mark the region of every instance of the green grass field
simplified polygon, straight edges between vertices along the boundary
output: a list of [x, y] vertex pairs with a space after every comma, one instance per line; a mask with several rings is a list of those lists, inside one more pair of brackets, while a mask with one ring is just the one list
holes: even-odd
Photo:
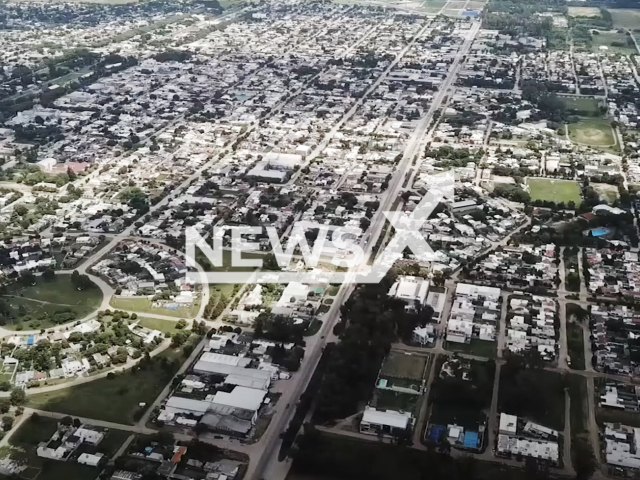
[[399, 351], [391, 351], [385, 359], [380, 372], [381, 376], [393, 377], [402, 379], [405, 378], [415, 380], [421, 380], [428, 360], [427, 356], [413, 355], [408, 355]]
[[600, 113], [600, 106], [599, 101], [592, 97], [582, 96], [566, 96], [564, 97], [560, 97], [568, 110], [575, 112], [579, 115], [595, 115]]
[[102, 300], [102, 294], [99, 288], [90, 288], [80, 291], [71, 283], [70, 275], [56, 275], [54, 279], [50, 280], [46, 280], [41, 277], [36, 277], [36, 285], [25, 287], [16, 283], [7, 287], [7, 295], [15, 295], [37, 301], [54, 304], [84, 307], [97, 308]]
[[445, 349], [449, 351], [469, 354], [489, 358], [496, 358], [497, 343], [478, 339], [471, 339], [470, 344], [464, 344], [452, 342], [445, 342]]
[[[601, 32], [598, 34], [592, 34], [592, 46], [591, 48], [593, 52], [598, 52], [615, 53], [625, 55], [634, 54], [638, 53], [634, 45], [629, 36], [624, 33], [614, 32]], [[600, 49], [601, 45], [607, 47], [606, 50]]]
[[582, 118], [579, 122], [568, 124], [567, 127], [569, 139], [575, 143], [585, 146], [589, 146], [614, 153], [618, 152], [619, 148], [609, 121], [603, 118]]
[[[87, 383], [60, 390], [28, 396], [28, 401], [27, 405], [33, 408], [124, 424], [133, 424], [141, 416], [143, 409], [138, 406], [142, 401], [149, 406], [161, 392], [168, 383], [184, 360], [178, 352], [166, 350], [153, 358], [150, 365], [136, 372], [130, 371], [116, 375], [113, 379], [103, 378]], [[170, 362], [165, 363], [164, 357]]]
[[36, 277], [36, 285], [24, 286], [18, 283], [10, 284], [6, 290], [6, 294], [0, 298], [6, 302], [11, 310], [11, 321], [7, 322], [4, 328], [15, 329], [20, 325], [25, 328], [30, 328], [29, 324], [33, 322], [32, 328], [48, 328], [56, 324], [52, 318], [57, 312], [69, 310], [76, 314], [76, 319], [80, 319], [94, 312], [101, 304], [103, 297], [102, 291], [96, 286], [79, 291], [71, 282], [70, 275], [56, 275], [54, 279], [46, 280], [41, 277]]
[[636, 9], [615, 9], [611, 8], [613, 9], [608, 9], [612, 17], [614, 28], [625, 28], [633, 30], [636, 29], [640, 29], [640, 10]]
[[195, 317], [199, 309], [200, 302], [196, 301], [192, 306], [181, 306], [175, 310], [171, 310], [166, 308], [157, 308], [152, 306], [153, 302], [147, 298], [120, 298], [113, 296], [110, 302], [110, 306], [116, 309], [126, 310], [144, 314], [145, 313], [149, 313], [169, 316], [178, 318], [191, 319]]
[[570, 201], [575, 202], [576, 206], [581, 204], [581, 193], [578, 183], [574, 181], [549, 179], [545, 178], [530, 178], [526, 179], [532, 200], [540, 200], [553, 201], [557, 203], [562, 202], [566, 203]]
[[179, 331], [176, 327], [177, 323], [169, 320], [165, 320], [153, 318], [143, 317], [138, 317], [139, 325], [148, 328], [160, 331], [164, 333], [175, 333]]

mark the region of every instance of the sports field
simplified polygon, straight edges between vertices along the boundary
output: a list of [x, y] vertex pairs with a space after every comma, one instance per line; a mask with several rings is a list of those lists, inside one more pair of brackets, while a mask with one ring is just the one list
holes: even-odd
[[581, 193], [577, 182], [568, 180], [560, 180], [544, 178], [528, 178], [527, 183], [532, 200], [539, 200], [552, 201], [557, 203], [573, 201], [577, 205], [581, 205]]
[[568, 124], [568, 136], [572, 142], [582, 145], [598, 147], [616, 147], [616, 141], [609, 121], [601, 118], [585, 118], [576, 123]]

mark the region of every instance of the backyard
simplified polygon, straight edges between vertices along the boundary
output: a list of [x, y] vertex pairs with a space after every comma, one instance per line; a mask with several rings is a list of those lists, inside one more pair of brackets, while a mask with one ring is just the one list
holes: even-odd
[[171, 379], [184, 359], [179, 352], [166, 350], [157, 356], [152, 358], [148, 365], [117, 374], [112, 378], [103, 378], [68, 388], [28, 396], [28, 406], [34, 408], [124, 424], [133, 424], [142, 414], [144, 410], [139, 407], [139, 403], [144, 403], [148, 406], [152, 403]]
[[581, 192], [577, 182], [568, 180], [560, 180], [541, 178], [536, 178], [528, 177], [527, 182], [532, 200], [540, 200], [567, 203], [572, 200], [576, 206], [581, 205]]

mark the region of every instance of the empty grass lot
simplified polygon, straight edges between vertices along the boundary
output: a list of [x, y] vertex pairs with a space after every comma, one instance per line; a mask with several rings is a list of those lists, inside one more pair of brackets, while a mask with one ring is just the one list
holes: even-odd
[[180, 306], [174, 310], [162, 307], [157, 308], [152, 306], [153, 302], [149, 299], [145, 297], [114, 297], [110, 300], [110, 306], [117, 309], [132, 311], [139, 313], [149, 313], [169, 316], [179, 318], [191, 319], [195, 317], [199, 309], [200, 301], [195, 301], [191, 306]]
[[601, 17], [601, 13], [599, 8], [595, 7], [568, 7], [568, 12], [569, 16], [574, 17]]
[[600, 105], [599, 101], [592, 97], [584, 96], [568, 96], [564, 97], [560, 97], [566, 107], [569, 111], [578, 115], [587, 115], [587, 116], [600, 114]]
[[573, 201], [577, 206], [581, 204], [581, 193], [578, 183], [574, 181], [549, 179], [545, 178], [528, 178], [527, 183], [532, 200], [543, 200], [557, 202], [555, 203]]
[[577, 144], [597, 148], [603, 148], [610, 149], [616, 153], [619, 149], [612, 129], [609, 121], [602, 118], [583, 118], [578, 122], [567, 125], [568, 136], [570, 140]]
[[165, 320], [153, 318], [138, 317], [139, 325], [151, 329], [160, 331], [164, 333], [169, 333], [173, 334], [180, 330], [176, 328], [177, 322], [169, 320]]
[[620, 33], [616, 31], [611, 32], [602, 32], [592, 35], [592, 52], [601, 52], [600, 46], [607, 46], [606, 53], [613, 53], [625, 55], [634, 54], [638, 53], [630, 37], [624, 33]]
[[[95, 285], [80, 291], [72, 284], [70, 275], [56, 275], [53, 279], [49, 280], [37, 276], [35, 285], [24, 286], [19, 283], [15, 283], [7, 287], [6, 294], [0, 298], [6, 302], [10, 308], [15, 321], [7, 324], [4, 328], [15, 329], [19, 323], [20, 318], [27, 316], [37, 319], [39, 323], [38, 328], [48, 328], [55, 324], [52, 320], [56, 312], [67, 311], [75, 312], [76, 319], [83, 318], [96, 310], [101, 304], [103, 297], [102, 291]], [[41, 319], [39, 318], [46, 313], [48, 317]]]
[[466, 344], [451, 342], [445, 342], [444, 348], [449, 351], [463, 353], [488, 358], [496, 358], [497, 344], [496, 342], [475, 339], [471, 339], [471, 343]]
[[640, 10], [636, 9], [608, 9], [612, 17], [614, 28], [626, 28], [632, 30], [636, 29], [640, 29]]
[[28, 396], [28, 406], [33, 408], [124, 424], [134, 424], [141, 414], [139, 404], [143, 402], [150, 405], [160, 393], [170, 380], [178, 369], [181, 361], [185, 361], [178, 352], [166, 350], [153, 358], [148, 366], [136, 372], [129, 370], [123, 373], [115, 375], [113, 379], [103, 378], [94, 381], [64, 389]]
[[619, 192], [618, 188], [614, 185], [594, 183], [590, 183], [591, 187], [598, 193], [600, 200], [604, 200], [611, 206], [619, 197]]
[[380, 374], [385, 377], [404, 378], [415, 380], [422, 380], [428, 357], [415, 354], [408, 355], [403, 352], [395, 351], [391, 351], [385, 360], [382, 367]]

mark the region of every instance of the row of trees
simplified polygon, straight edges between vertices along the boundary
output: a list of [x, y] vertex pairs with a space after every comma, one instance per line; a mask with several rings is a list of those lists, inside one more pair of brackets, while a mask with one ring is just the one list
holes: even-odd
[[404, 301], [387, 297], [387, 293], [395, 280], [395, 273], [393, 271], [379, 283], [360, 286], [340, 310], [341, 322], [335, 326], [334, 333], [340, 333], [340, 341], [336, 346], [329, 360], [326, 371], [321, 383], [315, 414], [317, 420], [323, 422], [338, 418], [344, 418], [358, 411], [358, 403], [369, 397], [384, 357], [388, 354], [392, 343], [399, 338], [408, 338], [416, 326], [424, 324], [432, 318], [433, 310], [429, 307], [418, 313], [407, 313]]

